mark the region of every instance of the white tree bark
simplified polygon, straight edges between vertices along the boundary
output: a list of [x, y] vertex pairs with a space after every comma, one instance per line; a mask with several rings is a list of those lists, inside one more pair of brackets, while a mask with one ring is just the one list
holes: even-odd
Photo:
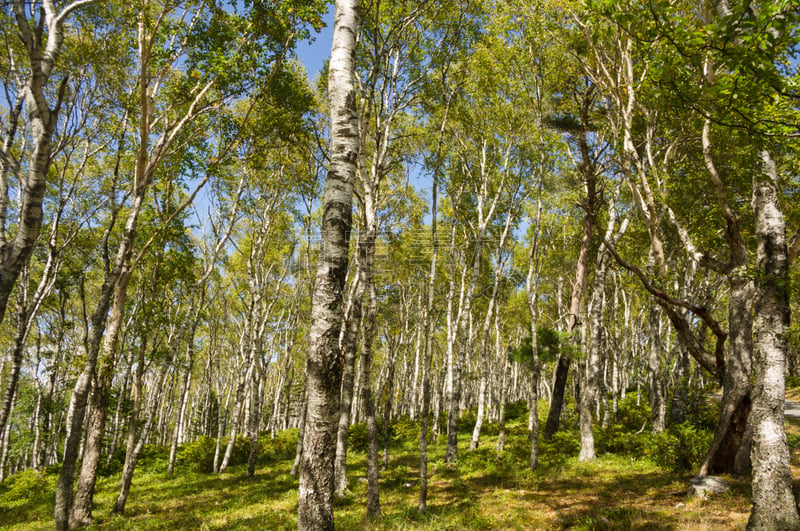
[[769, 153], [762, 151], [763, 169], [754, 176], [752, 200], [756, 225], [758, 278], [756, 282], [757, 292], [755, 301], [753, 370], [755, 377], [752, 409], [749, 420], [753, 434], [751, 458], [753, 468], [752, 489], [753, 505], [747, 529], [800, 529], [800, 519], [792, 489], [790, 458], [784, 426], [784, 404], [786, 355], [788, 346], [785, 333], [790, 321], [789, 290], [789, 272], [784, 218], [778, 203], [778, 180], [776, 166]]
[[343, 292], [347, 269], [352, 211], [353, 184], [359, 147], [359, 134], [354, 85], [356, 37], [358, 21], [356, 0], [336, 0], [335, 15], [328, 83], [331, 118], [331, 161], [326, 183], [321, 234], [321, 248], [315, 282], [309, 338], [310, 348], [306, 365], [308, 404], [299, 487], [298, 526], [301, 530], [334, 529], [332, 501], [336, 430], [338, 425], [341, 370], [339, 335], [341, 329]]

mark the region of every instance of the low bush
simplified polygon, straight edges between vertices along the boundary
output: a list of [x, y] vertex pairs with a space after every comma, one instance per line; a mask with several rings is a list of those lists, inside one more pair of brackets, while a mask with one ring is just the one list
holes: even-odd
[[52, 486], [45, 476], [32, 470], [28, 470], [10, 476], [4, 483], [0, 484], [0, 499], [11, 501], [30, 499], [37, 499], [50, 496], [52, 493]]
[[195, 472], [208, 473], [213, 472], [213, 460], [214, 458], [216, 439], [206, 436], [201, 436], [195, 441], [182, 445], [177, 454], [177, 462], [179, 466], [185, 467]]
[[[394, 440], [401, 443], [418, 443], [420, 434], [420, 426], [418, 422], [413, 421], [407, 416], [402, 416], [391, 425], [391, 428], [394, 433]], [[430, 430], [430, 425], [428, 427]]]
[[634, 457], [642, 457], [646, 455], [647, 448], [650, 444], [650, 432], [637, 433], [627, 432], [621, 424], [613, 423], [604, 428], [596, 427], [595, 434], [595, 446], [598, 454], [611, 453], [611, 454]]
[[348, 451], [364, 452], [367, 451], [369, 441], [366, 423], [356, 423], [349, 426], [348, 437]]
[[[137, 468], [144, 470], [161, 470], [166, 469], [169, 456], [169, 446], [160, 446], [153, 444], [149, 444], [143, 446], [137, 461]], [[123, 454], [123, 462], [124, 460], [124, 452]]]
[[623, 431], [636, 432], [640, 430], [650, 422], [651, 416], [651, 410], [649, 404], [649, 400], [645, 393], [640, 399], [635, 391], [627, 394], [618, 404], [618, 408], [615, 417], [616, 423], [622, 426]]
[[[213, 472], [213, 466], [216, 443], [216, 439], [206, 436], [202, 436], [193, 442], [184, 444], [178, 451], [177, 460], [178, 465], [196, 472], [205, 473]], [[235, 440], [232, 453], [228, 465], [233, 466], [247, 463], [250, 451], [250, 440], [239, 434]], [[230, 438], [226, 437], [221, 440], [219, 460], [222, 461]], [[260, 450], [259, 454], [264, 453]]]
[[668, 470], [678, 472], [687, 471], [697, 468], [702, 462], [713, 438], [713, 433], [704, 429], [698, 428], [688, 423], [673, 425], [661, 433], [652, 435], [651, 444], [647, 454], [656, 465]]
[[299, 436], [299, 429], [293, 428], [278, 432], [273, 439], [264, 433], [260, 438], [259, 461], [266, 459], [272, 459], [276, 460], [293, 458], [296, 452], [297, 444]]
[[505, 415], [506, 422], [517, 420], [527, 421], [529, 410], [527, 400], [520, 400], [506, 404]]

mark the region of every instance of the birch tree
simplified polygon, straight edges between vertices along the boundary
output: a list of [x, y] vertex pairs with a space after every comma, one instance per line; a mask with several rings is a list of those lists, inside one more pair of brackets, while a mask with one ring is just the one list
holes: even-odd
[[359, 127], [354, 86], [356, 39], [358, 28], [357, 2], [353, 0], [336, 0], [335, 5], [333, 39], [328, 78], [329, 107], [331, 116], [331, 155], [322, 207], [321, 246], [313, 293], [309, 351], [306, 364], [307, 406], [299, 489], [298, 524], [300, 529], [333, 529], [333, 481], [336, 429], [338, 424], [341, 371], [339, 341], [342, 319], [342, 307], [352, 221], [352, 196], [359, 146]]

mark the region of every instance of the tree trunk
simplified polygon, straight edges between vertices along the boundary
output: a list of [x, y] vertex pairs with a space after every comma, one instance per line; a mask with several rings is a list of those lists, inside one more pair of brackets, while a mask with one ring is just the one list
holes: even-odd
[[657, 433], [663, 432], [665, 428], [665, 416], [666, 410], [662, 384], [661, 358], [660, 354], [662, 349], [661, 338], [660, 313], [658, 305], [652, 305], [650, 309], [649, 318], [649, 336], [647, 366], [647, 376], [649, 399], [651, 410], [652, 432]]
[[295, 477], [298, 475], [300, 466], [302, 459], [304, 434], [306, 422], [307, 404], [307, 398], [304, 396], [301, 407], [300, 430], [298, 440], [296, 446], [296, 454], [290, 473], [291, 476]]
[[191, 375], [193, 369], [194, 355], [194, 339], [196, 328], [199, 323], [199, 319], [194, 319], [190, 313], [190, 318], [192, 318], [192, 330], [188, 337], [188, 341], [185, 354], [186, 364], [183, 375], [180, 396], [180, 402], [178, 408], [178, 415], [175, 421], [175, 425], [170, 446], [169, 460], [167, 473], [171, 476], [174, 472], [178, 444], [182, 443], [183, 433], [183, 426], [186, 421], [187, 411], [187, 406], [192, 382]]
[[[0, 299], [0, 324], [4, 319], [8, 300], [22, 270], [28, 263], [41, 230], [43, 215], [42, 205], [47, 186], [47, 179], [51, 161], [51, 143], [58, 121], [58, 115], [62, 102], [66, 96], [68, 76], [62, 79], [58, 88], [47, 86], [61, 51], [64, 40], [63, 24], [69, 14], [89, 2], [73, 2], [63, 7], [60, 13], [53, 9], [32, 10], [43, 18], [38, 21], [28, 21], [25, 2], [13, 2], [13, 13], [17, 26], [17, 33], [29, 58], [30, 70], [22, 75], [26, 81], [24, 86], [26, 113], [30, 122], [29, 130], [33, 143], [26, 179], [21, 178], [22, 197], [19, 201], [18, 221], [13, 239], [7, 240], [6, 220], [8, 200], [7, 169], [3, 160], [0, 170], [0, 194], [2, 201], [0, 208]], [[45, 94], [56, 94], [55, 105], [51, 109]], [[47, 28], [44, 44], [41, 39], [45, 34], [42, 28]], [[66, 518], [62, 518], [62, 527], [66, 526]], [[9, 131], [9, 136], [13, 136], [15, 132]]]
[[[577, 139], [581, 154], [581, 162], [579, 170], [584, 182], [585, 190], [585, 197], [582, 204], [584, 212], [583, 216], [581, 245], [576, 266], [576, 273], [571, 295], [567, 331], [572, 333], [580, 323], [581, 302], [588, 271], [588, 261], [596, 212], [597, 194], [597, 178], [588, 140], [589, 124], [589, 110], [593, 100], [593, 86], [583, 94], [581, 105], [581, 127]], [[545, 428], [545, 438], [549, 441], [558, 429], [564, 400], [571, 359], [569, 353], [561, 353], [558, 360], [548, 415]]]
[[748, 427], [748, 418], [750, 413], [752, 384], [750, 380], [752, 347], [752, 304], [754, 291], [752, 279], [745, 276], [744, 267], [740, 273], [734, 273], [729, 276], [730, 287], [729, 302], [729, 342], [725, 365], [720, 420], [707, 455], [698, 475], [703, 476], [709, 473], [722, 473], [745, 474], [750, 468], [749, 455], [752, 435]]
[[353, 184], [359, 147], [358, 117], [355, 107], [356, 99], [353, 81], [355, 74], [354, 58], [358, 25], [357, 0], [336, 0], [332, 50], [329, 65], [329, 88], [331, 123], [331, 159], [323, 201], [322, 240], [312, 302], [311, 326], [309, 336], [310, 348], [306, 363], [308, 404], [299, 487], [298, 526], [300, 530], [334, 529], [332, 504], [336, 430], [338, 425], [341, 372], [339, 341], [342, 320], [341, 309], [347, 269], [352, 210]]
[[785, 375], [787, 341], [785, 333], [790, 322], [789, 287], [789, 273], [784, 219], [778, 203], [778, 179], [775, 163], [765, 150], [762, 154], [764, 169], [756, 174], [753, 185], [753, 207], [756, 219], [757, 255], [757, 267], [760, 274], [756, 282], [755, 314], [753, 328], [755, 338], [754, 345], [753, 371], [755, 376], [752, 411], [750, 417], [753, 435], [751, 457], [753, 466], [752, 489], [753, 505], [747, 529], [791, 530], [800, 528], [800, 519], [792, 489], [791, 465], [784, 425]]
[[[139, 420], [141, 408], [144, 404], [140, 398], [139, 403], [139, 410], [135, 404], [133, 412], [127, 441], [125, 461], [120, 482], [120, 492], [115, 501], [112, 512], [116, 514], [123, 514], [130, 491], [137, 461], [143, 447], [147, 443], [154, 425], [159, 404], [161, 402], [167, 374], [172, 361], [172, 354], [175, 348], [168, 348], [168, 353], [161, 367], [158, 375], [154, 383], [152, 394], [152, 401], [148, 410], [146, 422], [142, 429], [137, 442], [136, 437], [136, 430]], [[141, 372], [137, 372], [137, 395], [141, 397], [142, 389]], [[139, 359], [140, 364], [144, 366], [142, 352]]]
[[120, 276], [115, 291], [115, 295], [107, 330], [102, 345], [102, 358], [91, 399], [91, 412], [88, 425], [80, 474], [78, 480], [71, 516], [70, 526], [76, 527], [90, 524], [92, 520], [92, 508], [94, 492], [105, 433], [106, 418], [114, 372], [117, 345], [124, 314], [125, 304], [127, 299], [126, 294], [130, 274], [127, 272]]
[[492, 291], [481, 331], [481, 342], [479, 348], [479, 366], [480, 378], [478, 394], [478, 410], [470, 444], [470, 451], [478, 448], [480, 433], [485, 414], [487, 386], [490, 377], [489, 368], [492, 364], [488, 354], [488, 344], [492, 319], [499, 293], [500, 283], [504, 277], [503, 272], [505, 264], [509, 255], [503, 255], [504, 246], [514, 220], [513, 212], [509, 212], [506, 218], [504, 229], [498, 242], [496, 264], [493, 274], [494, 279]]
[[345, 322], [342, 346], [344, 363], [341, 390], [341, 402], [337, 434], [337, 440], [334, 470], [335, 496], [342, 499], [347, 491], [346, 462], [348, 443], [348, 436], [355, 381], [355, 364], [358, 339], [362, 319], [363, 284], [359, 271], [355, 278], [356, 285], [352, 295], [351, 304]]
[[582, 390], [579, 412], [580, 444], [579, 461], [587, 461], [595, 459], [594, 439], [592, 428], [592, 409], [598, 393], [601, 364], [601, 352], [603, 337], [603, 312], [605, 304], [605, 280], [609, 255], [601, 250], [597, 269], [595, 273], [594, 296], [590, 310], [590, 328], [592, 336], [586, 367], [585, 383]]
[[424, 332], [423, 345], [422, 376], [422, 393], [419, 417], [420, 423], [419, 447], [420, 451], [420, 488], [418, 500], [418, 510], [422, 513], [427, 512], [427, 495], [428, 479], [427, 468], [428, 462], [427, 445], [428, 423], [431, 406], [432, 336], [432, 313], [435, 296], [436, 267], [438, 258], [439, 246], [437, 232], [437, 217], [438, 181], [435, 172], [432, 187], [431, 210], [431, 238], [432, 254], [427, 287], [424, 298], [422, 327]]
[[389, 453], [389, 426], [391, 419], [393, 403], [394, 387], [395, 357], [396, 346], [390, 346], [389, 365], [387, 380], [387, 388], [385, 392], [386, 398], [386, 403], [384, 408], [382, 434], [383, 452], [381, 468], [384, 472], [388, 469]]

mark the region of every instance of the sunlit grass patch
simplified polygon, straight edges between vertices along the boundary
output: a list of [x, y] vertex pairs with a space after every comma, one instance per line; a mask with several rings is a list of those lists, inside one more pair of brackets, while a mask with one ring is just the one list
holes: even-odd
[[[688, 500], [686, 493], [691, 472], [673, 472], [655, 465], [649, 458], [606, 453], [589, 462], [578, 462], [574, 449], [575, 433], [562, 433], [558, 438], [559, 444], [542, 444], [541, 468], [531, 473], [527, 459], [531, 448], [522, 423], [511, 425], [504, 453], [495, 451], [496, 436], [484, 436], [478, 449], [469, 452], [467, 436], [461, 433], [457, 463], [445, 464], [446, 438], [430, 439], [428, 512], [418, 512], [419, 480], [418, 441], [395, 439], [390, 447], [389, 466], [379, 477], [382, 519], [366, 521], [366, 455], [362, 452], [350, 451], [348, 462], [348, 495], [334, 504], [336, 527], [343, 530], [395, 530], [560, 529], [741, 529], [746, 523], [750, 507], [748, 479], [730, 478], [731, 492], [704, 500]], [[204, 530], [243, 529], [295, 529], [297, 525], [298, 479], [290, 475], [291, 456], [263, 459], [254, 478], [246, 478], [246, 465], [236, 465], [220, 476], [184, 468], [169, 477], [164, 463], [155, 462], [136, 472], [125, 515], [110, 515], [110, 509], [118, 493], [119, 474], [99, 478], [94, 515], [97, 523], [87, 529]], [[36, 491], [34, 495], [15, 500], [10, 482], [0, 487], [0, 526], [4, 529], [52, 529], [55, 474], [26, 477], [16, 486], [18, 492]], [[790, 442], [794, 436], [800, 442], [800, 422], [789, 423]]]

